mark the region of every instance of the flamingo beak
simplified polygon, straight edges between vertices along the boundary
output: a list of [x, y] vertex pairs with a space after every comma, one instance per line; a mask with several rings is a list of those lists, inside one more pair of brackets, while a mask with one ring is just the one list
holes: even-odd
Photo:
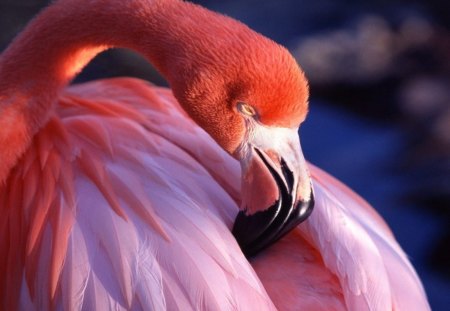
[[297, 132], [278, 131], [275, 135], [277, 139], [265, 139], [265, 143], [250, 143], [244, 160], [241, 161], [242, 173], [242, 207], [236, 218], [232, 232], [245, 255], [249, 258], [277, 241], [306, 219], [311, 214], [314, 204], [314, 199], [310, 179], [300, 146]]

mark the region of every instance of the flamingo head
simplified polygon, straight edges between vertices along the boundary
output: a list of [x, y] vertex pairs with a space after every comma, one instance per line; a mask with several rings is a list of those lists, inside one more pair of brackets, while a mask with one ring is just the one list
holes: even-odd
[[[217, 143], [240, 162], [242, 171], [242, 198], [241, 209], [234, 224], [233, 233], [245, 254], [251, 256], [278, 240], [310, 215], [314, 202], [310, 178], [300, 145], [298, 130], [308, 111], [308, 83], [302, 71], [294, 59], [285, 48], [258, 34], [236, 21], [222, 17], [225, 21], [208, 44], [208, 36], [204, 35], [202, 44], [197, 44], [190, 52], [190, 62], [186, 67], [190, 69], [173, 73], [171, 83], [175, 95], [191, 117], [214, 138]], [[225, 33], [222, 39], [220, 33]]]

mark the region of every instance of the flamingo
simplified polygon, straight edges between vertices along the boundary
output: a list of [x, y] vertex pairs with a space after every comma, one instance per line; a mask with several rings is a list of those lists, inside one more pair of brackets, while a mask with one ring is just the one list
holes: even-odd
[[[382, 218], [361, 198], [328, 174], [304, 160], [297, 131], [307, 113], [308, 86], [305, 76], [286, 49], [236, 21], [188, 2], [176, 0], [59, 0], [40, 13], [3, 53], [0, 58], [0, 310], [418, 310], [429, 310], [425, 293], [415, 271]], [[168, 80], [171, 90], [130, 78], [115, 78], [68, 86], [70, 82], [96, 54], [113, 47], [125, 47], [143, 54]]]

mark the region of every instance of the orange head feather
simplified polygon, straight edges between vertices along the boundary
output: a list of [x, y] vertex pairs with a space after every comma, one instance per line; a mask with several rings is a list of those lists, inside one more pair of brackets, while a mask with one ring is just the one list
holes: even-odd
[[[238, 21], [186, 2], [186, 5], [177, 7], [182, 11], [170, 10], [171, 14], [178, 14], [177, 18], [173, 16], [167, 19], [181, 21], [176, 25], [168, 25], [173, 36], [178, 38], [172, 42], [183, 42], [183, 49], [188, 57], [169, 57], [175, 70], [161, 69], [168, 79], [177, 98], [191, 117], [209, 133], [224, 149], [233, 154], [242, 142], [245, 130], [244, 120], [237, 108], [238, 103], [243, 102], [254, 108], [257, 119], [262, 125], [292, 128], [298, 127], [307, 114], [308, 86], [305, 76], [294, 59], [285, 48], [252, 30]], [[172, 53], [179, 54], [180, 45], [167, 48], [165, 55]]]

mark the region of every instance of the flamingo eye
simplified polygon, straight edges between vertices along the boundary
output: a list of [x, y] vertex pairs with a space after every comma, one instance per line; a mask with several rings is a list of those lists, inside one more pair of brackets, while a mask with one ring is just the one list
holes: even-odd
[[241, 114], [252, 117], [256, 116], [256, 112], [255, 108], [243, 102], [238, 102], [237, 104], [237, 108]]

